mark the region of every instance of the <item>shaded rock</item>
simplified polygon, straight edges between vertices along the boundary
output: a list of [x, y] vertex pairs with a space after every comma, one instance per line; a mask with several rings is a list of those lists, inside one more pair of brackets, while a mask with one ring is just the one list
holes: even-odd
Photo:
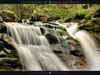
[[46, 27], [51, 28], [55, 28], [53, 27], [55, 26], [51, 25], [47, 24], [49, 25], [43, 25]]
[[18, 23], [22, 23], [22, 22], [21, 18], [19, 21], [18, 19]]
[[45, 16], [41, 15], [37, 14], [38, 15], [34, 15], [31, 17], [31, 21], [43, 21], [43, 17]]
[[77, 28], [79, 29], [83, 30], [82, 29], [89, 31], [96, 32], [100, 32], [100, 26], [98, 20], [95, 20], [91, 22], [95, 22], [97, 24], [92, 23], [94, 24], [82, 24]]
[[52, 51], [55, 53], [64, 53], [62, 51], [54, 50]]
[[73, 19], [70, 18], [67, 18], [67, 20], [66, 18], [64, 22], [69, 22]]
[[32, 21], [29, 22], [30, 25], [34, 25], [34, 22]]
[[0, 23], [0, 33], [7, 33], [7, 29], [5, 24], [4, 23]]
[[0, 70], [5, 71], [5, 70], [8, 71], [14, 71], [16, 69], [20, 69], [21, 71], [22, 65], [21, 67], [21, 63], [19, 63], [19, 59], [15, 58], [2, 57], [4, 58], [0, 58]]
[[13, 46], [3, 39], [0, 39], [1, 43], [2, 41], [4, 45], [7, 49], [11, 49], [14, 50], [15, 49], [14, 46]]
[[18, 54], [15, 47], [10, 43], [12, 41], [8, 42], [10, 41], [5, 41], [8, 39], [4, 40], [2, 37], [0, 40], [0, 42], [3, 44], [0, 44], [0, 48], [2, 48], [1, 51], [2, 49], [5, 53], [9, 54], [10, 53], [6, 50], [10, 50], [12, 52], [10, 54], [16, 57], [18, 57]]
[[76, 13], [76, 15], [75, 15], [73, 20], [80, 19], [78, 20], [84, 19], [85, 15], [86, 14], [80, 14]]
[[82, 24], [77, 28], [79, 29], [83, 29], [88, 30], [85, 28], [90, 28], [90, 25], [88, 24]]
[[47, 21], [51, 21], [55, 19], [53, 17], [49, 17], [48, 19], [47, 17]]
[[0, 59], [2, 57], [6, 57], [6, 54], [0, 54]]
[[77, 57], [82, 56], [84, 56], [78, 51], [80, 50], [71, 50], [70, 53], [75, 56], [79, 56]]
[[7, 22], [17, 22], [18, 21], [18, 17], [16, 16], [14, 12], [6, 10], [4, 10], [0, 12], [0, 16], [2, 16], [3, 20]]
[[45, 32], [45, 29], [41, 27], [40, 28], [40, 29], [42, 33], [42, 36]]
[[52, 44], [57, 44], [58, 42], [58, 40], [56, 36], [51, 34], [46, 34], [45, 36], [51, 45]]
[[58, 20], [61, 18], [59, 17], [55, 17], [55, 18], [50, 16], [50, 17], [47, 18], [47, 21], [51, 21]]

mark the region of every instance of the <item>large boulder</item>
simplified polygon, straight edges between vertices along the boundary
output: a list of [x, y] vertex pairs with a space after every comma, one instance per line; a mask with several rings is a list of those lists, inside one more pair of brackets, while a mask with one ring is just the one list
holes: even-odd
[[18, 21], [18, 17], [16, 16], [14, 12], [6, 10], [4, 10], [0, 12], [0, 16], [2, 17], [4, 21], [9, 22], [17, 22]]

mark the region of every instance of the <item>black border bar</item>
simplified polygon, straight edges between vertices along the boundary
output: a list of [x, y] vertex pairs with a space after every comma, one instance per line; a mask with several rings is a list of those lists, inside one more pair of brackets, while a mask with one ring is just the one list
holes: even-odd
[[100, 71], [49, 71], [51, 72], [47, 71], [0, 71], [0, 75], [99, 75]]
[[100, 4], [100, 0], [0, 0], [0, 4]]

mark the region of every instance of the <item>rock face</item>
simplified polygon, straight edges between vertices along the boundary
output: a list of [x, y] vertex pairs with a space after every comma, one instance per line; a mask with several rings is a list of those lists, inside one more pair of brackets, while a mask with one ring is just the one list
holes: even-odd
[[2, 33], [1, 32], [0, 39], [0, 71], [12, 71], [21, 70], [22, 68], [21, 64], [19, 60], [18, 54], [15, 48], [12, 43], [12, 41], [8, 38], [6, 34]]
[[58, 43], [58, 41], [57, 37], [51, 34], [46, 34], [45, 36], [48, 40], [50, 44], [54, 44]]
[[4, 21], [9, 22], [17, 22], [18, 21], [18, 17], [16, 16], [14, 12], [6, 10], [4, 10], [0, 12], [0, 16], [2, 17]]
[[2, 21], [0, 24], [0, 33], [7, 33], [7, 29], [6, 26]]

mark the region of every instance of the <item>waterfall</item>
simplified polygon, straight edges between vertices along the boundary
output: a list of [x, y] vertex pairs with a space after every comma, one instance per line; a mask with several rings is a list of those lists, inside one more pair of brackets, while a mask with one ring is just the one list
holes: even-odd
[[67, 31], [70, 35], [71, 36], [75, 39], [78, 40], [82, 47], [84, 51], [88, 65], [89, 65], [89, 70], [100, 70], [100, 63], [98, 59], [98, 57], [100, 57], [98, 53], [96, 45], [93, 38], [91, 36], [87, 31], [83, 30], [77, 31], [78, 29], [77, 23], [75, 24], [71, 24], [71, 26], [69, 25], [66, 29]]
[[33, 26], [27, 25], [25, 27], [25, 25], [18, 23], [5, 23], [7, 27], [7, 31], [9, 35], [9, 36], [12, 40], [14, 44], [15, 48], [16, 48], [19, 55], [20, 60], [22, 64], [24, 70], [31, 71], [67, 71], [69, 70], [53, 52], [47, 40], [41, 33], [40, 28], [32, 25]]

